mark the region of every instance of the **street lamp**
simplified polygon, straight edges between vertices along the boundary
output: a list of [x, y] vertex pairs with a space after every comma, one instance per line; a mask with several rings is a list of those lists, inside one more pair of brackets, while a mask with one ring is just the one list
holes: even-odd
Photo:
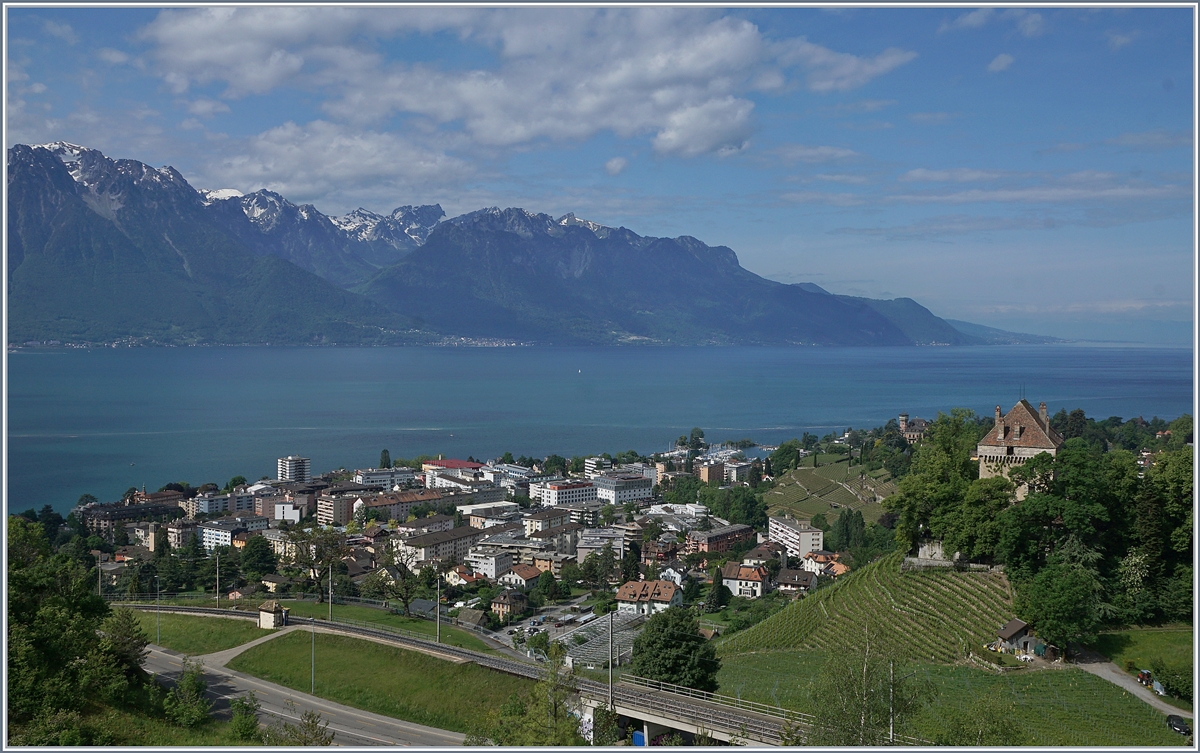
[[156, 573], [155, 577], [156, 583], [156, 594], [157, 616], [156, 620], [157, 624], [157, 630], [156, 645], [161, 645], [161, 585], [160, 578]]
[[310, 618], [310, 623], [312, 628], [311, 651], [311, 694], [315, 696], [315, 617]]

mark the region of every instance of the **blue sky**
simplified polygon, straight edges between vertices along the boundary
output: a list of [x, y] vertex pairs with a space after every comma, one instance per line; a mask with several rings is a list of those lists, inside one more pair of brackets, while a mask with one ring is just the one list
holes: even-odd
[[689, 235], [734, 249], [745, 268], [781, 282], [812, 281], [837, 294], [914, 298], [940, 316], [1065, 337], [1185, 344], [1191, 342], [1193, 286], [1193, 20], [1191, 8], [839, 8], [835, 9], [603, 8], [32, 8], [9, 8], [7, 32], [6, 144], [68, 140], [120, 157], [176, 166], [196, 188], [272, 189], [329, 214], [438, 202], [452, 215], [494, 205], [576, 216], [657, 236]]

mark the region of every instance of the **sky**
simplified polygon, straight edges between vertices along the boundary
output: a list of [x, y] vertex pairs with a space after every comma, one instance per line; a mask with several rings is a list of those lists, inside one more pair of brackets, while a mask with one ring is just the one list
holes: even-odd
[[911, 297], [942, 317], [1067, 338], [1187, 345], [1192, 342], [1194, 283], [1194, 21], [1192, 8], [1003, 8], [353, 7], [16, 8], [7, 6], [5, 145], [68, 141], [158, 166], [173, 165], [197, 188], [270, 189], [335, 216], [360, 207], [385, 214], [398, 206], [440, 203], [449, 217], [491, 205], [578, 217], [652, 236], [689, 236], [734, 249], [745, 269], [784, 283], [813, 282], [834, 293], [882, 298]]

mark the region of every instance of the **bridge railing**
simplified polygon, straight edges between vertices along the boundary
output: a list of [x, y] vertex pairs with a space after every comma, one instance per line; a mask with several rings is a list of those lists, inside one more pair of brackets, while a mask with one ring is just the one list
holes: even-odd
[[[795, 723], [803, 727], [809, 727], [816, 721], [813, 715], [784, 708], [745, 700], [738, 698], [629, 675], [625, 675], [620, 679], [623, 683], [671, 694], [683, 696], [756, 713]], [[895, 738], [896, 742], [907, 745], [932, 745], [929, 741], [907, 735], [897, 734]]]
[[697, 690], [692, 688], [625, 674], [621, 679], [625, 683], [648, 689], [696, 699], [790, 721], [811, 724], [814, 719], [812, 715], [783, 708], [710, 692]]

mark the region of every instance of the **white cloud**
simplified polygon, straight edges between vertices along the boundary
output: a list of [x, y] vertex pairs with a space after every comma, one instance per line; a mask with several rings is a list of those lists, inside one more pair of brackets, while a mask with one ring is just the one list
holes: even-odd
[[980, 28], [986, 24], [991, 18], [994, 12], [993, 8], [981, 8], [962, 15], [951, 21], [944, 21], [939, 28], [939, 33], [955, 30]]
[[49, 35], [61, 39], [71, 45], [78, 43], [78, 36], [72, 27], [68, 24], [61, 24], [48, 20], [43, 23], [43, 30]]
[[849, 174], [818, 174], [813, 177], [819, 180], [838, 183], [858, 185], [870, 183], [869, 179], [865, 176]]
[[811, 163], [827, 162], [857, 157], [858, 153], [848, 148], [831, 146], [808, 146], [796, 144], [782, 146], [774, 152], [785, 161], [797, 161]]
[[942, 203], [957, 204], [987, 202], [1037, 202], [1110, 201], [1175, 198], [1191, 195], [1184, 187], [1170, 185], [1162, 186], [1121, 185], [1104, 187], [1040, 186], [998, 189], [974, 189], [947, 194], [920, 194], [898, 195], [888, 197], [890, 201], [912, 203]]
[[890, 47], [872, 58], [861, 57], [847, 53], [840, 53], [812, 43], [802, 37], [783, 44], [785, 50], [780, 58], [785, 64], [793, 63], [809, 70], [807, 81], [809, 89], [819, 92], [842, 91], [860, 87], [871, 80], [915, 59], [918, 53]]
[[826, 109], [832, 114], [839, 115], [859, 114], [875, 112], [879, 111], [893, 105], [897, 104], [897, 100], [862, 100], [854, 102], [838, 104]]
[[1027, 13], [1024, 11], [1014, 9], [1007, 12], [1010, 17], [1015, 18], [1017, 27], [1022, 34], [1027, 37], [1036, 37], [1043, 33], [1044, 29], [1044, 21], [1042, 16], [1037, 13]]
[[1012, 21], [1020, 33], [1026, 37], [1037, 37], [1045, 31], [1045, 23], [1043, 17], [1039, 14], [1020, 9], [1010, 9], [998, 14], [993, 8], [982, 8], [961, 15], [952, 20], [945, 21], [939, 26], [938, 33], [968, 29], [979, 29], [996, 19], [1000, 19]]
[[822, 203], [837, 206], [856, 206], [864, 203], [864, 199], [857, 194], [849, 193], [836, 193], [812, 191], [802, 191], [800, 192], [790, 192], [782, 194], [781, 198], [787, 201], [797, 203]]
[[1004, 172], [982, 170], [967, 168], [956, 168], [941, 170], [931, 170], [923, 168], [910, 170], [899, 177], [901, 181], [958, 182], [972, 182], [994, 180], [1005, 176]]
[[353, 130], [337, 124], [315, 121], [302, 126], [289, 121], [240, 143], [228, 146], [226, 156], [216, 159], [201, 170], [203, 184], [235, 187], [247, 193], [263, 188], [276, 191], [297, 202], [336, 198], [354, 192], [373, 195], [388, 191], [402, 197], [441, 186], [459, 184], [471, 176], [472, 170], [467, 164], [443, 153], [423, 148], [396, 134]]
[[1115, 51], [1133, 42], [1140, 34], [1138, 31], [1134, 31], [1125, 33], [1121, 33], [1109, 30], [1106, 34], [1111, 49]]
[[920, 112], [918, 113], [912, 113], [908, 116], [911, 121], [915, 123], [926, 124], [940, 124], [946, 122], [957, 115], [945, 112]]
[[116, 49], [107, 48], [101, 48], [96, 51], [96, 55], [103, 61], [115, 65], [124, 64], [130, 60], [130, 56], [126, 53]]
[[[745, 147], [752, 130], [750, 92], [779, 90], [795, 68], [813, 91], [847, 90], [861, 85], [914, 58], [915, 53], [893, 48], [872, 57], [835, 52], [800, 38], [770, 42], [754, 24], [707, 9], [643, 8], [472, 9], [468, 8], [225, 8], [164, 11], [140, 32], [167, 85], [179, 94], [198, 84], [224, 83], [226, 98], [261, 94], [283, 85], [317, 88], [332, 97], [321, 105], [329, 119], [375, 128], [398, 113], [420, 116], [413, 124], [428, 129], [443, 127], [483, 148], [522, 146], [542, 140], [579, 140], [607, 130], [622, 138], [649, 136], [658, 152], [686, 156], [735, 153]], [[407, 34], [438, 32], [455, 33], [463, 43], [483, 46], [496, 62], [470, 70], [442, 68], [432, 64], [390, 64], [371, 45]]]
[[42, 83], [38, 82], [33, 84], [28, 87], [28, 92], [35, 94], [39, 94], [43, 93], [47, 91], [47, 87]]
[[187, 104], [187, 110], [192, 114], [201, 117], [209, 118], [218, 113], [227, 113], [231, 111], [228, 105], [219, 101], [206, 98], [200, 98]]
[[1014, 62], [1014, 58], [1010, 55], [1003, 53], [992, 60], [987, 67], [988, 72], [997, 72], [1005, 70]]
[[1154, 131], [1134, 133], [1125, 133], [1113, 139], [1109, 139], [1106, 143], [1143, 150], [1153, 150], [1185, 147], [1193, 145], [1193, 133], [1186, 131], [1176, 131], [1154, 130]]
[[623, 157], [615, 157], [608, 160], [605, 164], [605, 171], [610, 175], [615, 176], [621, 173], [627, 165], [627, 160]]

